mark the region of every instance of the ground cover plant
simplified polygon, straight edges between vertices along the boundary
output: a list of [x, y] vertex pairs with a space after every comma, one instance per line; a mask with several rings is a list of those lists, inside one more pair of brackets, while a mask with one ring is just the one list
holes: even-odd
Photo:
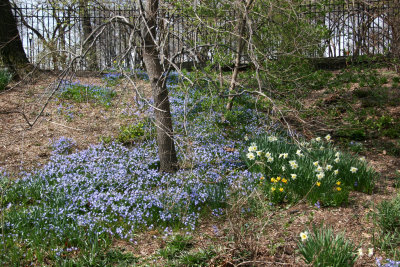
[[[110, 89], [111, 88], [89, 85], [82, 84], [78, 82], [72, 83], [65, 82], [63, 83], [59, 92], [58, 93], [58, 98], [63, 99], [72, 100], [78, 102], [87, 102], [89, 101], [100, 104], [106, 107], [110, 107], [112, 98], [114, 98], [116, 94], [114, 90]], [[108, 78], [107, 83], [111, 79], [114, 81], [116, 79], [112, 78]]]

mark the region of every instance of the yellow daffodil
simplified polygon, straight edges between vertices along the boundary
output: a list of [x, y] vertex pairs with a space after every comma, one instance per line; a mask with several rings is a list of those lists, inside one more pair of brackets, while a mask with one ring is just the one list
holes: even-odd
[[338, 191], [341, 191], [342, 190], [341, 187], [336, 187], [337, 192]]
[[283, 178], [282, 177], [282, 182], [285, 183], [287, 183], [287, 179]]
[[276, 181], [276, 179], [275, 178], [271, 178], [271, 182], [275, 183]]
[[321, 184], [321, 182], [316, 182], [316, 185], [319, 187]]
[[275, 187], [271, 187], [271, 191], [273, 192], [277, 189]]
[[341, 183], [340, 181], [337, 181], [336, 184], [337, 185], [339, 186]]
[[279, 191], [282, 192], [285, 190], [281, 187], [280, 189], [279, 187]]

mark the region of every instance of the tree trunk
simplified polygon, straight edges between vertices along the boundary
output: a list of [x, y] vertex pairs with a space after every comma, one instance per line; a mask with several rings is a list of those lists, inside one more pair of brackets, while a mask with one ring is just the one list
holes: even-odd
[[84, 46], [84, 50], [90, 49], [86, 55], [87, 55], [87, 59], [90, 71], [91, 70], [97, 70], [98, 66], [97, 65], [97, 61], [96, 46], [90, 47], [92, 42], [93, 42], [93, 35], [90, 39], [89, 37], [93, 31], [90, 19], [90, 16], [88, 6], [88, 0], [80, 0], [79, 3], [80, 14], [82, 21], [83, 34], [84, 40], [88, 40]]
[[0, 58], [3, 64], [11, 70], [15, 75], [15, 79], [21, 78], [28, 72], [33, 68], [29, 61], [25, 53], [20, 37], [17, 26], [16, 19], [14, 18], [9, 0], [0, 0], [0, 16], [2, 20], [0, 24]]
[[155, 121], [157, 133], [157, 137], [158, 151], [160, 163], [160, 171], [165, 172], [175, 172], [178, 168], [178, 164], [173, 137], [173, 131], [168, 90], [166, 87], [165, 76], [163, 76], [163, 72], [160, 61], [160, 51], [155, 43], [156, 33], [156, 23], [159, 1], [157, 0], [147, 0], [144, 16], [144, 24], [142, 30], [142, 36], [144, 41], [143, 58], [150, 80], [153, 93], [154, 105]]

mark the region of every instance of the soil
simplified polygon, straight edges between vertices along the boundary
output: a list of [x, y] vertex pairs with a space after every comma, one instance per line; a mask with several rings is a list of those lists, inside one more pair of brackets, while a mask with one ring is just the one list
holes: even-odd
[[[48, 86], [58, 81], [57, 73], [41, 72], [34, 80], [24, 84], [12, 84], [9, 89], [0, 93], [0, 168], [4, 169], [9, 173], [16, 175], [21, 171], [27, 171], [48, 161], [52, 153], [51, 144], [62, 136], [73, 139], [76, 143], [75, 149], [81, 150], [99, 142], [101, 138], [118, 135], [119, 128], [123, 125], [135, 123], [137, 116], [133, 115], [135, 108], [135, 92], [130, 85], [125, 82], [113, 87], [117, 94], [117, 98], [113, 102], [113, 106], [109, 108], [88, 101], [84, 103], [78, 103], [64, 100], [61, 106], [61, 101], [53, 97], [33, 127], [29, 126], [23, 115], [32, 123], [45, 104], [53, 89]], [[105, 81], [99, 76], [89, 76], [85, 75], [68, 79], [73, 82], [80, 81], [81, 84], [105, 86]], [[149, 92], [149, 87], [146, 83], [139, 81], [136, 85], [138, 90]]]
[[[84, 149], [99, 142], [100, 138], [117, 135], [121, 125], [134, 124], [138, 117], [126, 114], [127, 110], [135, 110], [135, 92], [130, 85], [124, 82], [114, 88], [118, 95], [112, 107], [108, 108], [91, 103], [64, 102], [61, 112], [60, 101], [54, 98], [49, 101], [48, 105], [34, 126], [30, 127], [25, 120], [22, 113], [32, 122], [45, 103], [51, 91], [48, 85], [57, 80], [57, 73], [40, 73], [34, 80], [28, 83], [16, 85], [0, 93], [0, 167], [17, 177], [20, 171], [28, 171], [46, 163], [52, 154], [51, 142], [63, 136], [74, 139], [78, 150]], [[307, 228], [322, 223], [333, 228], [335, 233], [345, 231], [348, 238], [355, 244], [360, 244], [364, 250], [373, 246], [374, 230], [373, 224], [368, 215], [382, 200], [391, 199], [398, 191], [394, 186], [394, 179], [400, 167], [400, 159], [375, 150], [362, 152], [372, 167], [381, 174], [375, 191], [370, 195], [352, 192], [348, 206], [321, 209], [302, 203], [276, 213], [273, 220], [267, 221], [267, 230], [258, 229], [264, 234], [256, 241], [257, 249], [256, 260], [242, 266], [305, 266], [296, 251], [298, 235]], [[196, 246], [206, 248], [211, 244], [224, 247], [214, 260], [223, 266], [233, 266], [231, 256], [236, 244], [226, 241], [226, 236], [217, 235], [212, 229], [212, 223], [206, 221], [194, 235]], [[156, 253], [166, 243], [158, 233], [145, 233], [137, 239], [139, 246], [124, 241], [116, 242], [115, 247], [123, 247], [141, 257], [149, 258]], [[105, 82], [99, 76], [78, 76], [71, 80], [87, 84], [104, 86]], [[357, 266], [375, 266], [375, 257], [386, 256], [376, 247], [374, 257], [364, 256], [357, 261]], [[137, 85], [139, 90], [149, 92], [149, 84], [139, 81]], [[232, 225], [226, 222], [218, 226], [221, 230], [232, 231]], [[70, 120], [66, 114], [67, 108], [74, 113], [74, 118]], [[311, 105], [315, 95], [311, 95], [306, 105]], [[399, 107], [393, 107], [393, 112], [399, 112]], [[247, 238], [253, 238], [250, 234]]]

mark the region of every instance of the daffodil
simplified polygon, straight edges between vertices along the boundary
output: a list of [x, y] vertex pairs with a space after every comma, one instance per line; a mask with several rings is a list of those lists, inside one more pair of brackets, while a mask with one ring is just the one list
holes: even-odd
[[257, 147], [254, 143], [250, 146], [249, 146], [248, 150], [249, 152], [253, 152], [257, 151]]
[[271, 191], [273, 192], [277, 189], [275, 187], [271, 187]]
[[320, 166], [319, 165], [319, 161], [315, 161], [314, 163], [313, 161], [313, 165], [316, 167]]
[[336, 158], [340, 157], [340, 152], [336, 152], [335, 155]]
[[271, 182], [275, 183], [276, 181], [276, 179], [275, 178], [271, 178]]
[[358, 256], [361, 257], [364, 255], [363, 250], [364, 249], [360, 248], [358, 250]]
[[334, 169], [334, 174], [337, 175], [338, 175], [339, 171], [337, 168], [335, 171]]
[[282, 166], [282, 171], [285, 171], [286, 169], [286, 167], [284, 166]]
[[279, 158], [283, 158], [284, 159], [288, 158], [288, 153], [281, 153], [279, 156]]
[[318, 142], [322, 141], [321, 140], [321, 137], [317, 137], [315, 140]]
[[282, 192], [285, 190], [281, 187], [280, 189], [279, 187], [279, 191]]
[[291, 174], [291, 178], [294, 180], [297, 178], [297, 174]]
[[273, 136], [269, 136], [268, 139], [268, 141], [272, 142], [277, 141], [277, 137]]
[[262, 151], [256, 151], [257, 156], [262, 156]]
[[343, 189], [340, 187], [336, 187], [337, 192], [338, 191], [341, 191]]
[[267, 160], [268, 163], [272, 163], [274, 160], [274, 158], [272, 157], [268, 157]]
[[358, 171], [358, 168], [354, 167], [351, 167], [350, 170], [350, 172], [355, 173]]
[[264, 175], [263, 177], [262, 175], [260, 178], [261, 181], [265, 179]]
[[290, 161], [289, 162], [289, 163], [292, 169], [297, 169], [298, 167], [298, 165], [296, 161], [294, 160]]
[[275, 179], [278, 181], [282, 180], [281, 179], [281, 177], [279, 176]]
[[340, 181], [337, 181], [336, 184], [337, 185], [339, 186], [341, 183]]
[[331, 135], [329, 134], [325, 136], [325, 139], [328, 141], [332, 140], [331, 139]]
[[373, 248], [369, 248], [368, 251], [368, 256], [371, 257], [372, 257], [374, 253], [374, 249]]
[[323, 168], [320, 166], [319, 165], [315, 171], [318, 172], [323, 172]]
[[329, 171], [333, 168], [333, 166], [328, 164], [325, 168], [328, 172]]
[[266, 152], [265, 155], [267, 158], [272, 157], [272, 154], [270, 152]]
[[303, 241], [303, 242], [307, 240], [308, 238], [308, 232], [307, 231], [305, 232], [301, 232], [300, 235], [301, 241]]
[[337, 163], [339, 163], [340, 159], [338, 156], [337, 158], [335, 158], [334, 162]]
[[361, 162], [365, 162], [366, 160], [367, 159], [363, 156], [364, 157], [360, 157], [359, 159]]
[[301, 150], [297, 150], [296, 152], [296, 156], [297, 155], [301, 157], [305, 155], [303, 155]]
[[248, 152], [250, 153], [246, 153], [248, 154], [246, 155], [248, 159], [253, 160], [255, 159], [255, 157], [253, 153], [252, 152]]
[[324, 178], [325, 174], [322, 172], [321, 172], [317, 174], [317, 179], [320, 180], [323, 178]]
[[283, 178], [282, 177], [282, 182], [285, 183], [287, 183], [287, 179]]
[[321, 183], [322, 182], [316, 182], [316, 186], [320, 187]]

